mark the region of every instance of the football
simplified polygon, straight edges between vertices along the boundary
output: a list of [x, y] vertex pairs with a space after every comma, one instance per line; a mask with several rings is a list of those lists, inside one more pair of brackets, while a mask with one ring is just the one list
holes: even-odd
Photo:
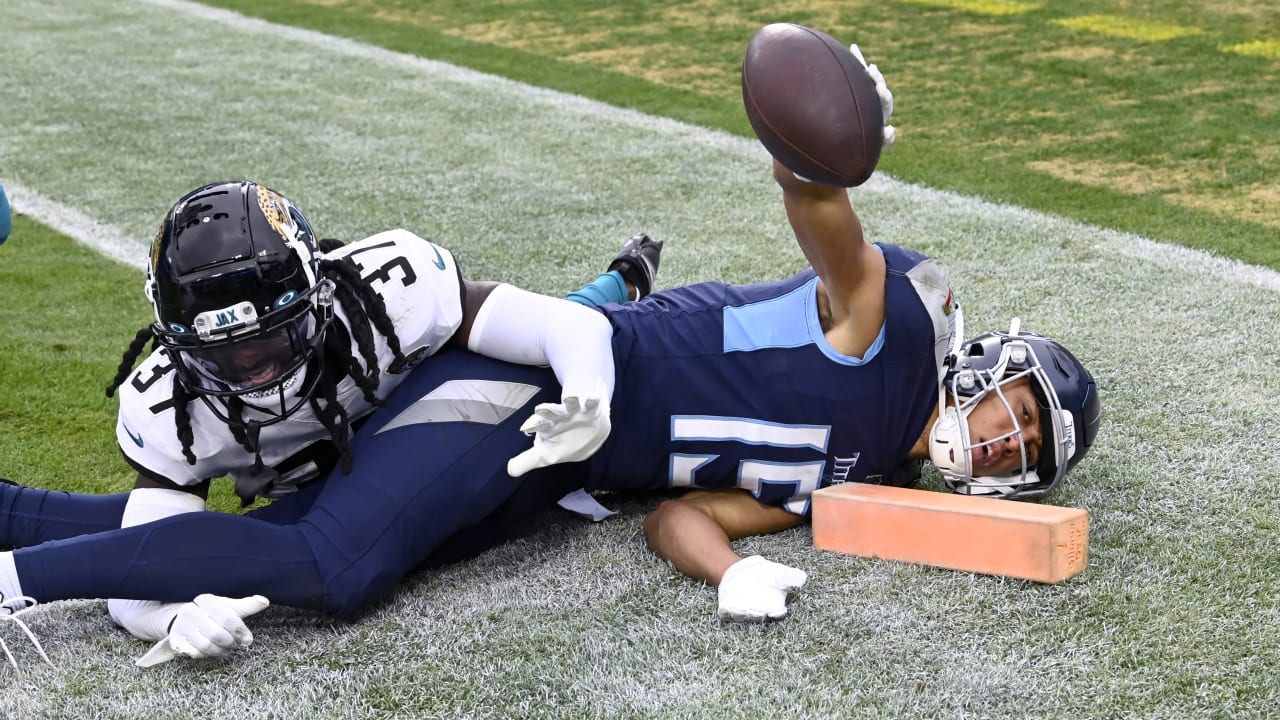
[[776, 23], [759, 29], [748, 45], [742, 68], [742, 91], [746, 113], [754, 132], [772, 156], [796, 174], [815, 182], [842, 187], [858, 186], [868, 179], [878, 163], [882, 146], [884, 119], [874, 80], [845, 44], [820, 31], [796, 24]]

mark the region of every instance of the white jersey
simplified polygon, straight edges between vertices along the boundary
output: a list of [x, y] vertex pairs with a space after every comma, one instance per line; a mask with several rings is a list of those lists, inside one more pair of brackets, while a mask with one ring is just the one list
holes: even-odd
[[[377, 396], [384, 399], [403, 379], [406, 372], [449, 340], [463, 320], [461, 278], [454, 257], [446, 250], [403, 229], [383, 232], [347, 245], [324, 257], [349, 257], [382, 298], [409, 363], [390, 373], [393, 357], [384, 337], [373, 330], [380, 374]], [[117, 440], [126, 458], [141, 473], [186, 487], [217, 477], [247, 478], [256, 458], [234, 439], [229, 428], [198, 398], [188, 405], [194, 440], [191, 448], [196, 464], [188, 464], [176, 433], [173, 406], [174, 361], [165, 349], [158, 349], [143, 361], [120, 387]], [[286, 420], [260, 428], [260, 452], [263, 463], [284, 475], [276, 481], [277, 491], [315, 477], [323, 470], [302, 450], [331, 437], [307, 402]], [[372, 408], [354, 381], [346, 374], [336, 388], [336, 396], [353, 421], [369, 413]], [[335, 322], [351, 327], [339, 300], [334, 300]], [[364, 365], [353, 340], [350, 355]], [[245, 408], [245, 420], [255, 419], [254, 409]]]

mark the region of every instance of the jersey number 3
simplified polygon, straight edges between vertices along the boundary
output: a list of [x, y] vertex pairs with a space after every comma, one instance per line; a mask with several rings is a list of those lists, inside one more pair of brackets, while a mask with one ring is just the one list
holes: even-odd
[[417, 276], [410, 262], [402, 255], [396, 255], [371, 272], [367, 271], [365, 266], [353, 259], [358, 254], [386, 247], [394, 246], [395, 242], [385, 242], [354, 250], [347, 256], [358, 269], [365, 280], [371, 283], [375, 282], [388, 283], [393, 279], [392, 271], [396, 271], [403, 286], [407, 287], [416, 282]]

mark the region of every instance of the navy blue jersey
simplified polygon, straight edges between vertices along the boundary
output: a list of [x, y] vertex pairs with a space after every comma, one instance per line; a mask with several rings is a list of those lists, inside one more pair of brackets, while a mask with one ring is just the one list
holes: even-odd
[[806, 515], [813, 490], [842, 482], [881, 482], [905, 462], [937, 403], [941, 361], [953, 333], [951, 290], [935, 264], [924, 256], [890, 245], [880, 245], [887, 267], [885, 322], [878, 337], [862, 359], [839, 354], [827, 342], [817, 314], [817, 276], [811, 269], [783, 281], [751, 285], [701, 283], [656, 293], [639, 302], [604, 307], [613, 326], [617, 379], [613, 401], [614, 431], [608, 442], [591, 460], [587, 490], [735, 486], [751, 491], [760, 501]]
[[942, 357], [951, 342], [950, 289], [932, 261], [893, 246], [881, 246], [888, 265], [885, 326], [864, 358], [841, 356], [827, 344], [818, 319], [815, 273], [805, 272], [781, 282], [744, 286], [705, 283], [655, 294], [640, 302], [604, 308], [615, 329], [616, 381], [613, 433], [600, 451], [588, 461], [542, 468], [518, 480], [506, 474], [506, 460], [530, 445], [518, 428], [537, 406], [561, 397], [552, 369], [512, 365], [459, 350], [444, 350], [407, 373], [384, 407], [374, 411], [352, 440], [353, 471], [337, 471], [248, 514], [187, 513], [115, 531], [126, 505], [125, 494], [103, 498], [0, 485], [0, 544], [36, 545], [15, 551], [12, 558], [25, 591], [42, 601], [99, 597], [181, 601], [204, 591], [231, 597], [264, 594], [274, 603], [351, 614], [381, 596], [414, 567], [469, 557], [505, 539], [529, 516], [585, 481], [586, 489], [661, 489], [671, 487], [742, 487], [766, 503], [807, 515], [812, 491], [837, 482], [874, 482], [895, 472], [923, 431], [936, 401]]

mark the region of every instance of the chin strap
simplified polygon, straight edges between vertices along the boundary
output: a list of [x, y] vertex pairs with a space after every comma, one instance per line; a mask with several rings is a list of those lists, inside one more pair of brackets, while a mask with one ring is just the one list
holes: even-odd
[[954, 326], [950, 349], [943, 365], [943, 372], [945, 375], [946, 370], [953, 367], [959, 356], [965, 340], [964, 327], [964, 316], [962, 308], [958, 302], [953, 304], [954, 320]]
[[948, 372], [953, 368], [958, 361], [964, 341], [964, 320], [963, 311], [959, 303], [953, 303], [954, 321], [953, 332], [949, 349], [942, 362], [939, 369], [938, 390], [938, 404], [937, 417], [935, 424], [945, 418], [947, 392], [943, 380]]

